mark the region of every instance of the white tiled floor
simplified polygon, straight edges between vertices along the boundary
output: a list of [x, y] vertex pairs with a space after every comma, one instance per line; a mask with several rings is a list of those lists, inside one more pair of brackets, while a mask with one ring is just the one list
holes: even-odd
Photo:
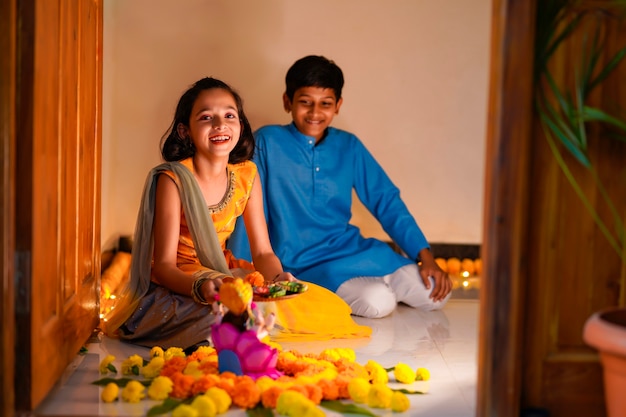
[[[359, 363], [364, 364], [370, 359], [376, 360], [384, 367], [391, 367], [400, 361], [415, 367], [425, 367], [431, 371], [431, 380], [427, 382], [417, 382], [412, 385], [397, 385], [390, 383], [391, 388], [398, 387], [426, 391], [426, 395], [410, 395], [411, 407], [407, 412], [400, 414], [388, 410], [372, 409], [373, 413], [378, 416], [471, 417], [475, 416], [476, 392], [478, 318], [479, 304], [476, 298], [464, 298], [461, 293], [450, 300], [442, 311], [423, 312], [400, 305], [393, 314], [383, 319], [371, 319], [355, 318], [357, 322], [373, 327], [372, 339], [348, 340], [283, 344], [283, 349], [295, 349], [301, 352], [319, 352], [328, 347], [350, 347], [354, 349]], [[98, 366], [102, 356], [111, 353], [120, 361], [134, 353], [148, 357], [148, 350], [103, 337], [101, 342], [88, 345], [88, 354], [78, 357], [63, 379], [37, 410], [37, 416], [119, 416], [144, 416], [155, 401], [143, 401], [137, 405], [120, 402], [109, 404], [102, 403], [99, 399], [100, 388], [90, 383], [100, 378]], [[246, 416], [244, 411], [232, 408], [224, 417]], [[327, 411], [326, 416], [338, 416], [339, 414]]]

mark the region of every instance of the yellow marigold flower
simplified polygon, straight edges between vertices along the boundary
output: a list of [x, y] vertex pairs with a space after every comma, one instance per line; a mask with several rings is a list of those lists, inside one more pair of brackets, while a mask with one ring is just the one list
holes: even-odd
[[140, 370], [143, 366], [143, 358], [136, 354], [134, 354], [123, 361], [121, 366], [123, 375], [133, 375], [131, 374], [138, 375]]
[[126, 386], [123, 389], [121, 394], [124, 401], [131, 403], [136, 403], [142, 400], [145, 396], [145, 388], [139, 381], [133, 380], [128, 382]]
[[424, 368], [418, 368], [416, 371], [416, 380], [428, 381], [430, 378], [430, 373], [428, 369]]
[[213, 402], [216, 408], [216, 413], [219, 414], [225, 413], [230, 407], [232, 403], [232, 400], [228, 393], [223, 389], [218, 387], [212, 387], [207, 390], [205, 395], [210, 398]]
[[101, 398], [103, 402], [109, 403], [117, 400], [118, 399], [119, 389], [118, 385], [112, 382], [106, 385], [103, 389], [101, 393]]
[[164, 352], [164, 356], [165, 360], [168, 360], [174, 357], [182, 357], [182, 358], [186, 357], [186, 356], [182, 348], [174, 347], [170, 347]]
[[198, 413], [196, 409], [195, 410], [192, 406], [185, 404], [179, 404], [172, 412], [172, 417], [198, 417]]
[[375, 384], [371, 386], [369, 391], [367, 401], [367, 405], [373, 408], [391, 408], [391, 399], [394, 392], [385, 384]]
[[160, 401], [164, 400], [168, 397], [171, 392], [173, 388], [173, 381], [169, 378], [165, 376], [158, 376], [154, 378], [149, 387], [147, 393], [149, 398]]
[[312, 408], [316, 408], [315, 404], [298, 391], [286, 390], [278, 397], [276, 408], [276, 412], [279, 414], [283, 414], [292, 417], [299, 417], [304, 416], [308, 409]]
[[372, 360], [368, 360], [365, 366], [365, 368], [368, 372], [371, 384], [384, 384], [388, 383], [388, 374], [386, 370], [378, 363]]
[[391, 400], [391, 407], [392, 411], [397, 412], [404, 412], [410, 408], [410, 401], [408, 397], [403, 393], [398, 391], [394, 391], [392, 395]]
[[200, 345], [196, 350], [196, 352], [208, 355], [210, 355], [216, 352], [215, 348], [211, 347], [213, 346], [204, 345]]
[[274, 386], [278, 385], [278, 383], [273, 379], [267, 376], [262, 376], [255, 381], [256, 384], [259, 388], [261, 392], [262, 393], [268, 389]]
[[216, 417], [216, 407], [212, 399], [205, 395], [197, 395], [191, 403], [191, 407], [195, 409], [198, 417]]
[[164, 357], [164, 352], [162, 348], [158, 346], [154, 346], [150, 351], [150, 356], [151, 358], [158, 357]]
[[99, 367], [99, 371], [101, 374], [105, 374], [109, 371], [114, 372], [112, 373], [117, 373], [117, 371], [113, 365], [112, 366], [112, 362], [116, 359], [115, 356], [109, 354], [101, 361]]
[[416, 372], [408, 365], [404, 363], [398, 363], [394, 369], [394, 376], [396, 380], [401, 383], [408, 384], [413, 383], [416, 379]]
[[348, 392], [352, 400], [356, 403], [366, 403], [371, 386], [370, 382], [362, 378], [352, 378], [348, 384]]
[[189, 375], [193, 376], [197, 378], [205, 374], [199, 369], [199, 362], [195, 361], [193, 361], [188, 363], [183, 371], [184, 376], [185, 375]]
[[160, 373], [160, 372], [164, 365], [164, 358], [161, 356], [156, 356], [151, 359], [149, 363], [140, 370], [141, 374], [147, 378], [151, 379], [157, 377]]

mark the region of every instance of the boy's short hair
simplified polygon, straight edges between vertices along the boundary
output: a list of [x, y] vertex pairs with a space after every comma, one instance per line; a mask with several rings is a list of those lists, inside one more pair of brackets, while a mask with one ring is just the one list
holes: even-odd
[[291, 66], [287, 72], [285, 80], [286, 84], [286, 94], [289, 100], [293, 100], [295, 93], [299, 88], [306, 87], [314, 87], [329, 88], [334, 90], [336, 100], [340, 99], [344, 83], [344, 79], [342, 71], [333, 61], [328, 59], [323, 56], [309, 55], [298, 60]]

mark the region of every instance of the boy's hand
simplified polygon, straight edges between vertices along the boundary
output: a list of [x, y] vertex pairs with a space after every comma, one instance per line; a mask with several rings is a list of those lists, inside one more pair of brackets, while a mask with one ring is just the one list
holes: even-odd
[[283, 272], [277, 275], [276, 275], [272, 281], [273, 282], [280, 282], [285, 281], [292, 282], [297, 280], [291, 273], [287, 272]]
[[433, 256], [429, 249], [425, 249], [420, 252], [421, 265], [419, 265], [419, 272], [426, 288], [431, 290], [431, 282], [429, 277], [432, 277], [434, 281], [434, 286], [429, 297], [435, 301], [442, 301], [449, 294], [452, 289], [452, 282], [447, 273], [443, 271], [435, 261]]

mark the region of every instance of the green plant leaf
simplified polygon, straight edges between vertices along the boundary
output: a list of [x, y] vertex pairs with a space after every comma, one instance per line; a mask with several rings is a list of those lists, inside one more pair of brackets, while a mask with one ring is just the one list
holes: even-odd
[[115, 366], [111, 363], [109, 363], [106, 368], [110, 371], [116, 374], [117, 374], [117, 370]]
[[414, 394], [421, 395], [425, 395], [426, 393], [427, 392], [420, 391], [410, 390], [403, 388], [399, 389], [392, 389], [392, 391], [395, 391], [400, 392], [409, 395], [416, 395]]
[[539, 112], [540, 117], [543, 122], [547, 127], [547, 128], [555, 134], [559, 140], [567, 149], [583, 166], [588, 167], [590, 164], [590, 162], [586, 155], [576, 146], [573, 143], [561, 129], [543, 112]]
[[151, 385], [151, 381], [144, 381], [131, 378], [114, 378], [106, 377], [108, 378], [103, 378], [96, 381], [92, 382], [92, 384], [100, 386], [105, 386], [109, 383], [114, 383], [120, 387], [125, 387], [129, 382], [134, 380], [139, 382], [146, 387]]
[[258, 406], [253, 408], [246, 411], [246, 415], [249, 417], [274, 417], [275, 415], [273, 411], [273, 409], [260, 406]]
[[626, 122], [616, 118], [597, 108], [588, 106], [584, 106], [582, 112], [582, 119], [585, 121], [594, 121], [606, 123], [610, 125], [614, 126], [626, 132]]
[[344, 403], [340, 401], [322, 401], [320, 405], [325, 408], [334, 411], [344, 414], [354, 414], [368, 416], [373, 417], [377, 417], [377, 415], [366, 409], [355, 405], [351, 403]]
[[395, 370], [395, 367], [391, 367], [389, 368], [385, 368], [383, 369], [387, 372], [391, 372]]
[[608, 77], [608, 76], [617, 66], [626, 55], [626, 46], [617, 52], [611, 59], [609, 62], [600, 72], [589, 84], [589, 90], [594, 88]]
[[184, 401], [172, 399], [173, 398], [166, 398], [161, 404], [151, 407], [147, 413], [147, 417], [151, 417], [159, 415], [165, 414], [175, 409], [180, 404], [184, 403]]

